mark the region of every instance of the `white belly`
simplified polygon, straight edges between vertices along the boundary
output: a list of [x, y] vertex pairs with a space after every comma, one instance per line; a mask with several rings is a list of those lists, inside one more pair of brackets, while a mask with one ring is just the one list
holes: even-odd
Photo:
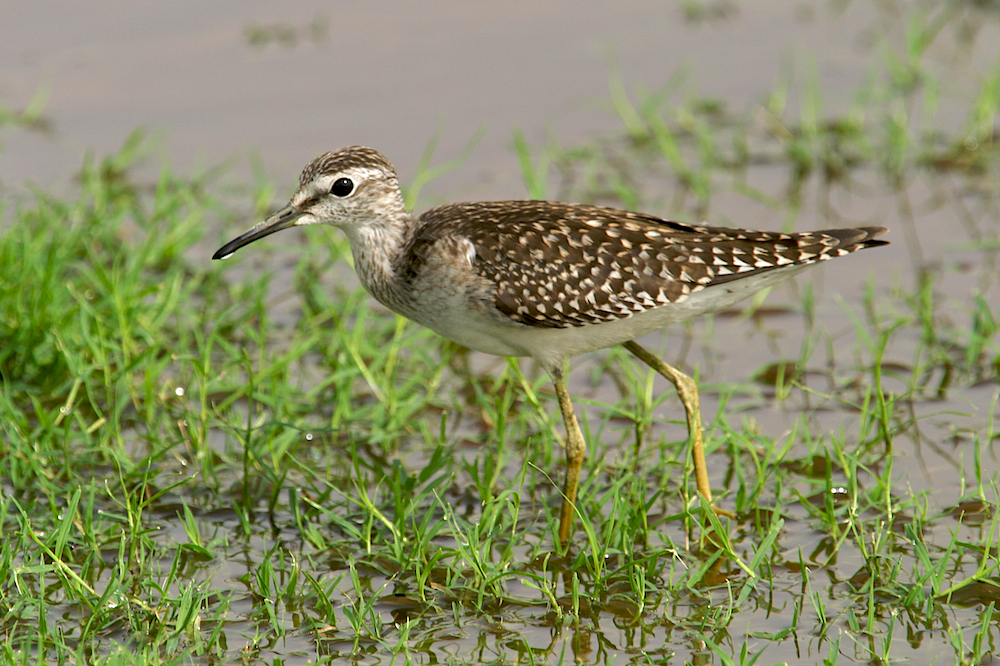
[[568, 358], [591, 351], [614, 346], [699, 315], [724, 309], [761, 290], [788, 278], [806, 267], [801, 265], [771, 271], [754, 278], [743, 279], [710, 287], [693, 294], [681, 302], [650, 309], [632, 316], [605, 323], [566, 328], [545, 328], [520, 325], [500, 315], [486, 313], [473, 307], [458, 293], [436, 292], [435, 303], [427, 303], [402, 314], [459, 344], [481, 352], [501, 356], [531, 356], [548, 368], [558, 367]]

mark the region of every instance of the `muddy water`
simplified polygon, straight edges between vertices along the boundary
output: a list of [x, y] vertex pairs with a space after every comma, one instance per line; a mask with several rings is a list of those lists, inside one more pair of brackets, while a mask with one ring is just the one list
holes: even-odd
[[619, 127], [608, 102], [608, 75], [619, 71], [629, 89], [659, 90], [675, 73], [684, 73], [687, 89], [745, 109], [772, 89], [784, 66], [801, 57], [800, 67], [814, 67], [834, 109], [862, 82], [870, 55], [866, 34], [886, 20], [864, 2], [838, 9], [820, 2], [714, 3], [716, 10], [692, 19], [673, 3], [642, 1], [619, 4], [522, 1], [492, 5], [434, 0], [422, 3], [224, 2], [204, 4], [191, 0], [157, 5], [111, 2], [8, 3], [0, 27], [0, 101], [20, 109], [37, 93], [47, 95], [46, 113], [54, 122], [54, 137], [9, 135], [0, 156], [0, 178], [8, 185], [31, 181], [44, 185], [65, 183], [87, 149], [103, 153], [116, 149], [133, 128], [144, 127], [162, 138], [162, 153], [179, 172], [258, 152], [274, 181], [289, 187], [296, 172], [316, 153], [354, 143], [373, 145], [393, 159], [407, 181], [432, 135], [441, 131], [440, 156], [449, 158], [482, 127], [487, 132], [463, 170], [440, 181], [434, 189], [440, 196], [515, 197], [524, 195], [510, 147], [512, 129], [520, 128], [534, 141], [551, 135], [561, 142], [575, 142]]

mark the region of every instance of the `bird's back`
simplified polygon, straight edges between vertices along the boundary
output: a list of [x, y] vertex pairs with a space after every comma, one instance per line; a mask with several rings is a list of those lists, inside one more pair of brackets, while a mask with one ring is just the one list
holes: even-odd
[[439, 253], [443, 242], [464, 247], [460, 253], [468, 262], [469, 270], [492, 287], [495, 309], [519, 325], [547, 328], [570, 328], [610, 322], [654, 309], [679, 304], [698, 292], [741, 280], [753, 282], [766, 273], [803, 266], [886, 242], [874, 239], [886, 230], [877, 227], [796, 233], [791, 234], [689, 225], [635, 213], [591, 206], [539, 201], [503, 201], [454, 204], [432, 209], [423, 214], [411, 247], [405, 254], [403, 273], [415, 277], [429, 257]]

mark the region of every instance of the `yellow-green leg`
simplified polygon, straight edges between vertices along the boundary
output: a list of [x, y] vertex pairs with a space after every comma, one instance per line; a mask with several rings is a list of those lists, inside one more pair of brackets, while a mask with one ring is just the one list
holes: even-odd
[[[710, 503], [714, 502], [705, 459], [698, 391], [694, 380], [665, 362], [634, 341], [624, 343], [624, 347], [672, 383], [675, 387], [685, 408], [698, 493]], [[566, 429], [566, 475], [564, 484], [559, 533], [559, 541], [564, 545], [570, 540], [575, 511], [575, 504], [580, 474], [586, 450], [585, 442], [566, 385], [563, 367], [550, 370]], [[712, 506], [717, 515], [733, 517], [729, 511]]]
[[559, 543], [566, 544], [570, 539], [575, 510], [575, 503], [580, 474], [585, 453], [585, 443], [566, 385], [563, 366], [550, 371], [566, 428], [567, 435], [565, 444], [566, 454], [566, 475], [564, 484], [559, 533]]
[[[704, 452], [703, 435], [700, 414], [699, 398], [696, 384], [692, 378], [674, 368], [634, 341], [623, 343], [624, 347], [672, 383], [675, 387], [685, 408], [691, 444], [691, 449], [698, 492], [711, 504], [713, 500]], [[731, 516], [729, 511], [713, 507], [717, 514]]]

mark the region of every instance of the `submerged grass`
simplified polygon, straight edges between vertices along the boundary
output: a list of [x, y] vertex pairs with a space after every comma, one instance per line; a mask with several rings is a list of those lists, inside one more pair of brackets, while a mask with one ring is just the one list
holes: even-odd
[[[535, 154], [522, 136], [515, 139], [531, 196], [545, 196], [550, 169], [562, 177], [554, 197], [710, 217], [714, 198], [734, 193], [792, 226], [804, 211], [836, 224], [844, 194], [861, 178], [895, 205], [913, 275], [883, 271], [858, 300], [831, 304], [821, 316], [808, 281], [792, 304], [776, 308], [755, 299], [739, 320], [724, 315], [688, 329], [683, 350], [709, 377], [701, 383], [716, 411], [704, 413], [713, 480], [739, 519], [704, 522], [678, 432], [661, 421], [681, 418], [676, 400], [653, 375], [616, 350], [579, 364], [575, 374], [603, 390], [577, 394], [589, 447], [575, 544], [565, 551], [554, 546], [561, 462], [558, 413], [547, 380], [528, 364], [484, 359], [393, 316], [331, 274], [346, 248], [335, 233], [285, 237], [284, 250], [261, 248], [238, 265], [211, 264], [208, 254], [246, 221], [214, 196], [211, 182], [164, 173], [147, 187], [129, 176], [143, 145], [137, 134], [115, 155], [85, 162], [73, 201], [45, 195], [7, 204], [10, 221], [0, 240], [0, 423], [4, 474], [0, 504], [0, 658], [7, 663], [303, 662], [346, 660], [370, 663], [654, 663], [889, 662], [986, 663], [997, 650], [1000, 593], [997, 436], [1000, 318], [998, 303], [997, 73], [984, 79], [969, 116], [956, 126], [932, 122], [940, 86], [921, 58], [942, 27], [937, 15], [918, 14], [910, 19], [905, 52], [893, 55], [848, 111], [831, 119], [817, 87], [805, 85], [799, 114], [788, 108], [792, 79], [782, 82], [757, 114], [743, 119], [702, 98], [673, 103], [668, 91], [635, 105], [612, 86], [624, 131], [590, 145]], [[711, 376], [723, 343], [748, 327], [768, 339], [754, 385]], [[952, 253], [926, 252], [921, 224], [945, 211], [965, 234]], [[774, 341], [792, 318], [802, 327], [801, 349], [790, 354]], [[764, 422], [777, 404], [788, 417], [784, 426]], [[941, 196], [931, 203], [910, 201], [927, 186]], [[253, 201], [270, 201], [273, 187], [259, 182]], [[842, 319], [831, 332], [821, 320], [839, 308]], [[781, 188], [759, 174], [778, 171]]]

